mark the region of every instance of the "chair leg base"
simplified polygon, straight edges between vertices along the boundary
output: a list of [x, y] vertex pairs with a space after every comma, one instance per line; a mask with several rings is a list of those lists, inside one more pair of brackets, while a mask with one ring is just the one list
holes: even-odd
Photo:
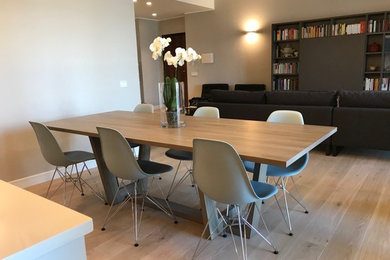
[[309, 214], [309, 212], [307, 210], [303, 213], [308, 214]]
[[140, 244], [136, 243], [135, 242], [134, 247], [138, 247], [139, 245]]
[[291, 232], [287, 235], [292, 236], [293, 236], [293, 232], [292, 234]]
[[275, 251], [273, 252], [275, 255], [279, 253], [279, 251]]
[[103, 228], [101, 228], [101, 231], [105, 231], [106, 230], [103, 226]]
[[175, 219], [174, 224], [178, 224], [178, 221], [176, 220]]
[[83, 193], [81, 193], [81, 196], [85, 196], [85, 194]]

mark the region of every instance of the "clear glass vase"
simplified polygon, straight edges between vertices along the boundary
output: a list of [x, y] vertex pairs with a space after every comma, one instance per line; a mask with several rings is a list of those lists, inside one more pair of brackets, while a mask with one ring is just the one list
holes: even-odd
[[159, 97], [160, 108], [161, 126], [168, 128], [176, 128], [186, 126], [183, 120], [184, 110], [184, 82], [177, 82], [177, 80], [172, 79], [171, 82], [165, 83], [158, 83]]

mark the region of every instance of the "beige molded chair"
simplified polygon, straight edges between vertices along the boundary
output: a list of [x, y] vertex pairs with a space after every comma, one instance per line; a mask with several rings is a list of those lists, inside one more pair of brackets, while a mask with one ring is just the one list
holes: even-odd
[[[287, 198], [287, 194], [299, 204], [304, 209], [304, 213], [308, 214], [309, 213], [302, 197], [297, 187], [293, 177], [301, 172], [307, 165], [309, 157], [309, 154], [307, 153], [287, 168], [269, 165], [267, 169], [267, 181], [269, 184], [269, 178], [272, 177], [276, 186], [283, 190], [283, 195], [285, 207], [285, 215], [277, 199], [276, 201], [278, 206], [286, 223], [287, 223], [289, 230], [289, 235], [292, 236], [293, 235], [292, 230], [291, 220], [289, 210]], [[278, 110], [271, 113], [266, 122], [291, 124], [304, 125], [304, 120], [302, 115], [300, 112], [288, 110]], [[294, 188], [299, 199], [296, 198], [291, 192], [287, 190], [286, 186], [289, 179], [292, 181]], [[253, 172], [254, 167], [254, 163], [249, 162], [245, 162], [246, 170]]]
[[[64, 184], [64, 206], [67, 202], [66, 195], [66, 183], [73, 183], [73, 188], [69, 203], [70, 203], [73, 194], [74, 188], [78, 189], [83, 197], [84, 191], [83, 184], [90, 188], [94, 195], [105, 202], [103, 196], [96, 192], [82, 177], [82, 173], [86, 170], [91, 174], [86, 164], [86, 161], [93, 160], [95, 159], [94, 154], [86, 151], [73, 151], [63, 152], [60, 147], [55, 138], [48, 128], [44, 125], [40, 123], [30, 121], [31, 126], [35, 132], [42, 154], [46, 161], [55, 167], [49, 186], [46, 193], [46, 198], [53, 196], [60, 187]], [[61, 184], [49, 197], [50, 188], [57, 173], [62, 180]], [[79, 171], [77, 164], [83, 163], [81, 171]], [[76, 176], [73, 176], [73, 168], [76, 172]], [[60, 167], [64, 167], [64, 171], [60, 171]], [[69, 166], [71, 166], [71, 170], [67, 171]]]
[[[109, 171], [119, 179], [119, 185], [103, 224], [102, 231], [104, 231], [106, 226], [119, 210], [125, 206], [131, 200], [133, 214], [135, 242], [134, 246], [138, 247], [138, 236], [139, 226], [142, 220], [142, 216], [144, 208], [144, 200], [146, 199], [170, 217], [177, 223], [177, 221], [167, 201], [165, 201], [168, 209], [164, 207], [157, 201], [148, 195], [148, 189], [143, 186], [141, 182], [147, 182], [148, 178], [152, 177], [151, 187], [153, 185], [154, 177], [172, 170], [173, 168], [169, 165], [143, 160], [138, 160], [135, 158], [130, 146], [125, 138], [117, 131], [113, 129], [97, 127], [101, 143], [103, 158]], [[128, 196], [117, 208], [111, 216], [110, 213], [112, 208], [120, 189], [125, 189]], [[138, 198], [142, 198], [141, 210], [138, 224]], [[159, 188], [163, 197], [164, 197], [160, 187]], [[125, 181], [131, 182], [126, 184]]]
[[[133, 112], [142, 113], [154, 113], [154, 106], [151, 104], [139, 104], [134, 108]], [[134, 148], [139, 146], [140, 145], [135, 143], [129, 142], [131, 148]]]
[[[170, 149], [164, 154], [168, 157], [173, 159], [180, 160], [176, 170], [174, 177], [167, 195], [167, 200], [169, 200], [169, 196], [173, 194], [177, 187], [181, 184], [189, 177], [191, 178], [192, 185], [194, 188], [194, 183], [192, 175], [192, 168], [188, 168], [184, 175], [178, 180], [176, 184], [175, 183], [179, 169], [183, 161], [192, 161], [192, 152], [188, 151], [178, 150], [174, 149]], [[197, 109], [193, 115], [195, 117], [216, 118], [220, 118], [219, 109], [215, 107], [204, 106]]]
[[[226, 204], [226, 212], [224, 215], [214, 203], [213, 213], [203, 231], [192, 259], [197, 258], [205, 246], [200, 246], [203, 237], [210, 221], [217, 223], [214, 230], [210, 230], [210, 234], [207, 240], [214, 234], [218, 235], [223, 234], [226, 230], [230, 231], [233, 240], [236, 253], [239, 258], [239, 255], [232, 231], [232, 226], [246, 226], [262, 238], [273, 248], [273, 252], [277, 255], [278, 251], [272, 239], [268, 239], [257, 230], [257, 227], [252, 226], [247, 219], [252, 209], [257, 210], [270, 238], [268, 229], [265, 223], [259, 208], [256, 204], [275, 195], [279, 191], [275, 186], [261, 182], [254, 181], [250, 181], [246, 171], [239, 155], [231, 145], [225, 142], [213, 140], [199, 139], [194, 139], [193, 144], [193, 173], [195, 181], [199, 189], [209, 198], [219, 203]], [[239, 228], [242, 259], [247, 259], [246, 228]], [[247, 210], [244, 210], [246, 206]]]

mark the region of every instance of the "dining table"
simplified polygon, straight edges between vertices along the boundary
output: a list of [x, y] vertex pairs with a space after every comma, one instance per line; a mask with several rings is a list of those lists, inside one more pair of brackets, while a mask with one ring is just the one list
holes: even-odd
[[[100, 113], [67, 118], [43, 123], [52, 130], [88, 136], [93, 150], [103, 186], [107, 202], [111, 204], [118, 186], [118, 182], [116, 178], [108, 169], [104, 161], [100, 141], [96, 127], [103, 127], [115, 129], [121, 133], [129, 142], [140, 144], [139, 159], [150, 160], [150, 147], [154, 146], [189, 151], [193, 150], [193, 139], [200, 138], [225, 141], [233, 146], [243, 160], [255, 162], [255, 169], [252, 180], [265, 182], [266, 177], [267, 165], [287, 167], [337, 132], [337, 128], [332, 126], [298, 125], [260, 121], [220, 118], [207, 118], [187, 116], [182, 116], [186, 126], [178, 128], [163, 128], [160, 123], [160, 113], [141, 113], [125, 111], [111, 111]], [[200, 209], [195, 209], [178, 203], [170, 202], [173, 212], [177, 216], [209, 225], [209, 230], [214, 230], [218, 222], [215, 210], [215, 202], [199, 191]], [[248, 217], [248, 221], [256, 226], [260, 217], [258, 211], [252, 210]], [[127, 195], [126, 190], [122, 189], [114, 203], [122, 201]], [[252, 236], [249, 231], [246, 236]], [[261, 203], [256, 204], [261, 208]]]

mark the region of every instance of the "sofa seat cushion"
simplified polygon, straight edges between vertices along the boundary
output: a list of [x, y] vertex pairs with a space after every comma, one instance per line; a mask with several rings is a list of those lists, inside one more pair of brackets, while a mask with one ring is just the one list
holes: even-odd
[[209, 100], [212, 102], [229, 103], [254, 104], [264, 104], [265, 102], [265, 91], [257, 91], [253, 92], [247, 91], [238, 91], [218, 90], [213, 90], [210, 92], [210, 96]]
[[380, 91], [348, 91], [344, 90], [339, 92], [339, 107], [351, 107], [372, 108], [390, 108], [390, 92]]
[[337, 100], [337, 91], [271, 91], [266, 93], [266, 104], [283, 105], [291, 105], [312, 106], [336, 106]]

